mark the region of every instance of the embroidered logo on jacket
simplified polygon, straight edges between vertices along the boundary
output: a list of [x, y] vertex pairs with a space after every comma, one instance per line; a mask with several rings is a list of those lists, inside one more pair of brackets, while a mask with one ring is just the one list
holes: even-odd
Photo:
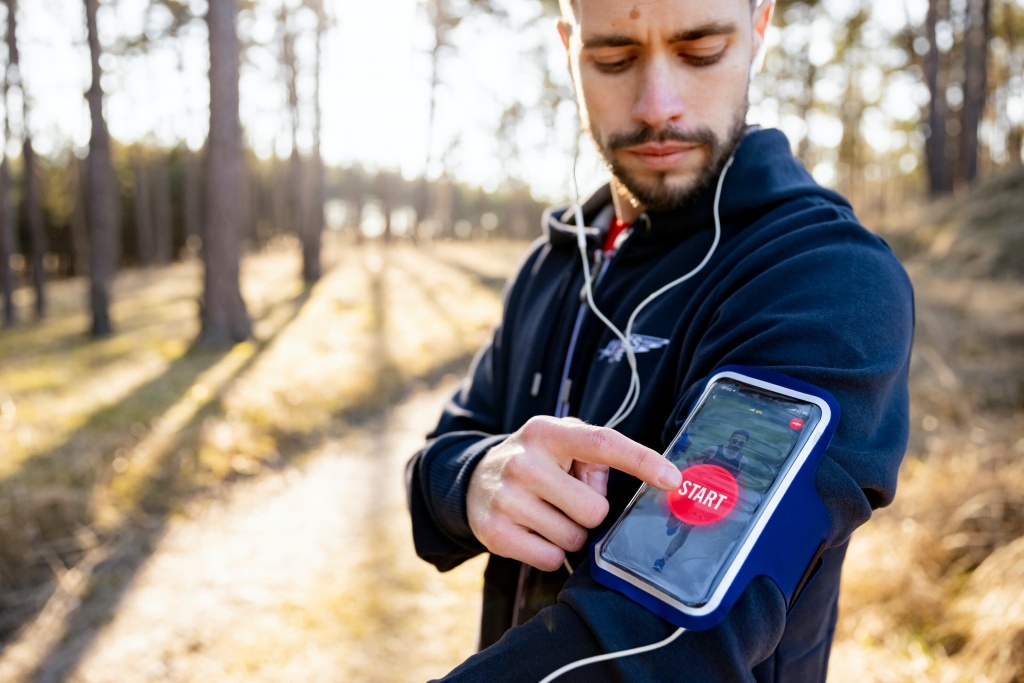
[[[670, 342], [667, 339], [644, 335], [634, 335], [630, 335], [630, 342], [634, 354], [645, 353], [664, 347]], [[611, 363], [616, 363], [621, 361], [625, 355], [625, 347], [619, 339], [614, 339], [604, 348], [599, 353], [598, 361], [608, 360]]]

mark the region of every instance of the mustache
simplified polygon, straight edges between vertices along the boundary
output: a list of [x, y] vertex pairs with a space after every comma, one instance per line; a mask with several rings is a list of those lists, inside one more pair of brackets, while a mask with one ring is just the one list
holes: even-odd
[[649, 126], [645, 126], [635, 131], [627, 133], [618, 133], [610, 136], [607, 144], [609, 151], [649, 143], [660, 143], [669, 141], [710, 146], [712, 151], [717, 148], [718, 139], [714, 132], [707, 128], [703, 127], [685, 131], [674, 127], [670, 127], [657, 131]]

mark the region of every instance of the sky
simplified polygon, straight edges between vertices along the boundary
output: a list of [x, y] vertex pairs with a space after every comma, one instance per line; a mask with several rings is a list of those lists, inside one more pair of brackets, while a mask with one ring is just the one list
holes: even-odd
[[[321, 94], [323, 111], [322, 152], [326, 162], [400, 170], [410, 178], [425, 172], [433, 178], [441, 173], [440, 159], [453, 140], [458, 141], [448, 154], [450, 170], [460, 177], [493, 190], [504, 178], [503, 156], [493, 135], [505, 107], [514, 100], [526, 104], [527, 114], [519, 130], [531, 184], [544, 196], [564, 196], [569, 186], [566, 176], [575, 135], [575, 108], [568, 102], [556, 113], [557, 131], [527, 106], [538, 98], [545, 73], [528, 52], [539, 46], [553, 59], [563, 59], [553, 18], [531, 23], [532, 30], [515, 31], [486, 16], [467, 19], [457, 30], [458, 55], [442, 61], [442, 83], [438, 95], [432, 166], [427, 167], [431, 35], [417, 0], [328, 1], [336, 22], [326, 36]], [[187, 28], [179, 42], [157, 41], [144, 53], [106, 54], [103, 63], [107, 122], [113, 136], [124, 142], [151, 140], [170, 145], [182, 139], [199, 149], [206, 134], [208, 111], [206, 27], [199, 22]], [[30, 124], [38, 151], [49, 155], [71, 146], [85, 154], [91, 121], [83, 96], [90, 79], [82, 0], [34, 0], [20, 13], [22, 65], [30, 106]], [[277, 80], [279, 59], [273, 48], [251, 50], [242, 67], [241, 116], [251, 145], [261, 157], [289, 154], [288, 118], [282, 113], [285, 94]], [[120, 0], [102, 3], [98, 21], [103, 44], [109, 51], [121, 38], [143, 35], [164, 23], [161, 11], [147, 12], [147, 0]], [[240, 19], [240, 32], [259, 43], [276, 45], [278, 1], [259, 2], [255, 12]], [[528, 25], [533, 15], [534, 3], [509, 3], [511, 22]], [[307, 151], [312, 143], [310, 111], [304, 109], [298, 146]], [[312, 41], [298, 44], [299, 61], [313, 65]], [[311, 98], [314, 82], [309, 72], [299, 81], [300, 97]], [[20, 128], [19, 100], [15, 92], [11, 119], [16, 131]], [[592, 173], [599, 173], [598, 163], [590, 158]], [[197, 13], [203, 10], [202, 2], [193, 0]]]
[[[507, 22], [480, 15], [465, 19], [453, 36], [459, 52], [443, 60], [430, 167], [427, 161], [431, 34], [418, 0], [326, 0], [335, 21], [326, 38], [321, 98], [323, 111], [322, 152], [328, 164], [361, 164], [372, 169], [399, 169], [408, 177], [440, 175], [442, 155], [450, 172], [462, 180], [493, 190], [510, 174], [522, 178], [543, 198], [557, 200], [573, 196], [573, 154], [578, 138], [575, 104], [566, 100], [552, 113], [536, 105], [546, 70], [563, 88], [569, 85], [564, 55], [552, 18], [536, 20], [537, 3], [506, 0]], [[208, 97], [206, 27], [202, 20], [188, 27], [179, 41], [155, 41], [146, 53], [107, 54], [104, 59], [107, 120], [112, 134], [123, 142], [150, 140], [171, 145], [182, 139], [198, 150], [206, 134]], [[72, 147], [84, 155], [89, 135], [89, 115], [83, 96], [90, 79], [82, 0], [29, 0], [21, 9], [21, 52], [35, 146], [44, 155]], [[242, 68], [241, 115], [251, 145], [262, 157], [290, 152], [289, 121], [282, 108], [286, 96], [280, 83], [276, 13], [282, 1], [296, 6], [299, 0], [256, 0], [256, 9], [239, 20], [242, 35], [268, 47], [250, 49]], [[928, 93], [909, 77], [891, 79], [882, 102], [867, 113], [861, 133], [878, 152], [908, 145], [908, 139], [890, 132], [892, 120], [915, 120]], [[158, 33], [166, 18], [146, 0], [101, 0], [99, 23], [103, 43], [109, 50], [122, 38]], [[837, 120], [824, 113], [803, 122], [767, 94], [754, 100], [749, 121], [782, 128], [794, 142], [805, 134], [825, 149], [836, 144], [843, 131]], [[876, 24], [889, 31], [923, 18], [926, 0], [872, 0]], [[580, 193], [587, 193], [608, 177], [584, 135], [576, 167]], [[520, 158], [512, 159], [494, 135], [504, 109], [519, 102], [525, 113], [515, 136]], [[808, 55], [824, 64], [832, 55], [831, 27], [810, 26]], [[300, 41], [296, 50], [307, 74], [299, 81], [301, 98], [312, 96], [312, 41]], [[821, 102], [843, 97], [841, 89], [824, 76], [815, 89]], [[310, 111], [301, 115], [299, 149], [307, 150], [312, 142]], [[844, 0], [822, 0], [839, 22], [850, 7]], [[826, 156], [814, 171], [818, 179], [829, 184], [835, 175]], [[861, 88], [879, 87], [880, 71], [864, 69]], [[10, 112], [15, 131], [21, 126], [17, 91]], [[769, 34], [769, 54], [784, 49], [777, 31]], [[197, 16], [205, 10], [204, 0], [190, 0]]]

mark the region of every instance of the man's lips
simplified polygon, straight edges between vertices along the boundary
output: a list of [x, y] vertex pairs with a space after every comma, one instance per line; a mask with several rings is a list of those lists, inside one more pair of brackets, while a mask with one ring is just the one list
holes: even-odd
[[701, 145], [694, 143], [685, 143], [673, 141], [644, 143], [623, 148], [622, 151], [632, 156], [643, 165], [654, 170], [668, 170], [674, 168], [684, 161], [686, 156], [698, 149]]

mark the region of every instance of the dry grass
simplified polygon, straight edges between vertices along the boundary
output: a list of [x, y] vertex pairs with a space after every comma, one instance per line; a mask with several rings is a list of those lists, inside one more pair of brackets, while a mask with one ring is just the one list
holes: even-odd
[[86, 340], [85, 291], [81, 280], [53, 284], [51, 318], [0, 332], [0, 585], [0, 639], [34, 613], [54, 588], [53, 580], [81, 561], [90, 550], [142, 530], [155, 530], [198, 494], [300, 460], [326, 439], [379, 414], [420, 383], [463, 368], [501, 311], [498, 289], [479, 285], [509, 271], [522, 248], [498, 249], [479, 262], [444, 244], [422, 254], [406, 249], [334, 249], [334, 268], [311, 292], [300, 286], [295, 248], [285, 244], [244, 262], [244, 293], [255, 323], [255, 339], [223, 353], [189, 350], [197, 331], [198, 263], [187, 263], [160, 270], [127, 273], [117, 281], [114, 314], [119, 334], [102, 342]]
[[[81, 282], [54, 285], [51, 320], [0, 333], [0, 634], [26, 622], [75, 651], [74, 628], [96, 631], [89, 674], [60, 680], [117, 680], [127, 656], [152, 663], [136, 680], [173, 680], [163, 667], [174, 661], [176, 680], [308, 680], [344, 671], [350, 680], [403, 681], [392, 673], [415, 642], [429, 642], [435, 653], [420, 672], [434, 675], [472, 646], [465, 606], [479, 591], [479, 566], [454, 577], [438, 577], [412, 559], [400, 490], [400, 459], [371, 473], [393, 488], [373, 509], [385, 525], [368, 525], [352, 538], [348, 512], [322, 531], [353, 543], [303, 580], [274, 584], [265, 603], [250, 596], [264, 574], [244, 575], [248, 593], [234, 582], [194, 588], [216, 616], [181, 626], [163, 642], [134, 640], [154, 598], [144, 591], [98, 622], [72, 618], [79, 602], [125, 591], [124, 581], [152, 587], [189, 573], [188, 548], [209, 543], [196, 529], [214, 528], [221, 517], [195, 513], [194, 505], [227, 484], [273, 481], [321, 461], [325, 444], [366, 454], [378, 447], [344, 440], [361, 426], [376, 434], [396, 431], [389, 406], [450, 372], [459, 372], [498, 314], [500, 284], [523, 248], [499, 245], [441, 246], [425, 254], [406, 249], [345, 251], [324, 281], [310, 292], [293, 283], [298, 266], [291, 250], [281, 249], [246, 261], [245, 290], [258, 330], [255, 340], [222, 354], [188, 352], [194, 337], [198, 272], [195, 263], [124, 276], [118, 283], [117, 338], [86, 342]], [[844, 576], [840, 623], [830, 671], [832, 682], [915, 681], [1010, 683], [1024, 679], [1024, 286], [1015, 281], [950, 276], [948, 257], [917, 251], [910, 268], [917, 292], [918, 328], [912, 370], [912, 435], [896, 501], [855, 534]], [[363, 480], [372, 460], [347, 458], [342, 472], [310, 470], [301, 477]], [[139, 567], [169, 520], [170, 560], [162, 549], [146, 572]], [[363, 490], [344, 497], [353, 510], [370, 509]], [[284, 547], [302, 531], [279, 531]], [[221, 539], [245, 534], [227, 525]], [[262, 616], [245, 617], [255, 603]], [[268, 495], [260, 489], [250, 506]]]
[[902, 681], [1013, 683], [1024, 680], [1024, 579], [1020, 566], [1024, 531], [1024, 347], [1024, 283], [949, 276], [928, 258], [917, 258], [909, 265], [917, 296], [918, 321], [911, 373], [912, 439], [900, 479], [896, 502], [855, 534], [845, 569], [838, 634], [830, 671], [830, 680], [884, 683]]

